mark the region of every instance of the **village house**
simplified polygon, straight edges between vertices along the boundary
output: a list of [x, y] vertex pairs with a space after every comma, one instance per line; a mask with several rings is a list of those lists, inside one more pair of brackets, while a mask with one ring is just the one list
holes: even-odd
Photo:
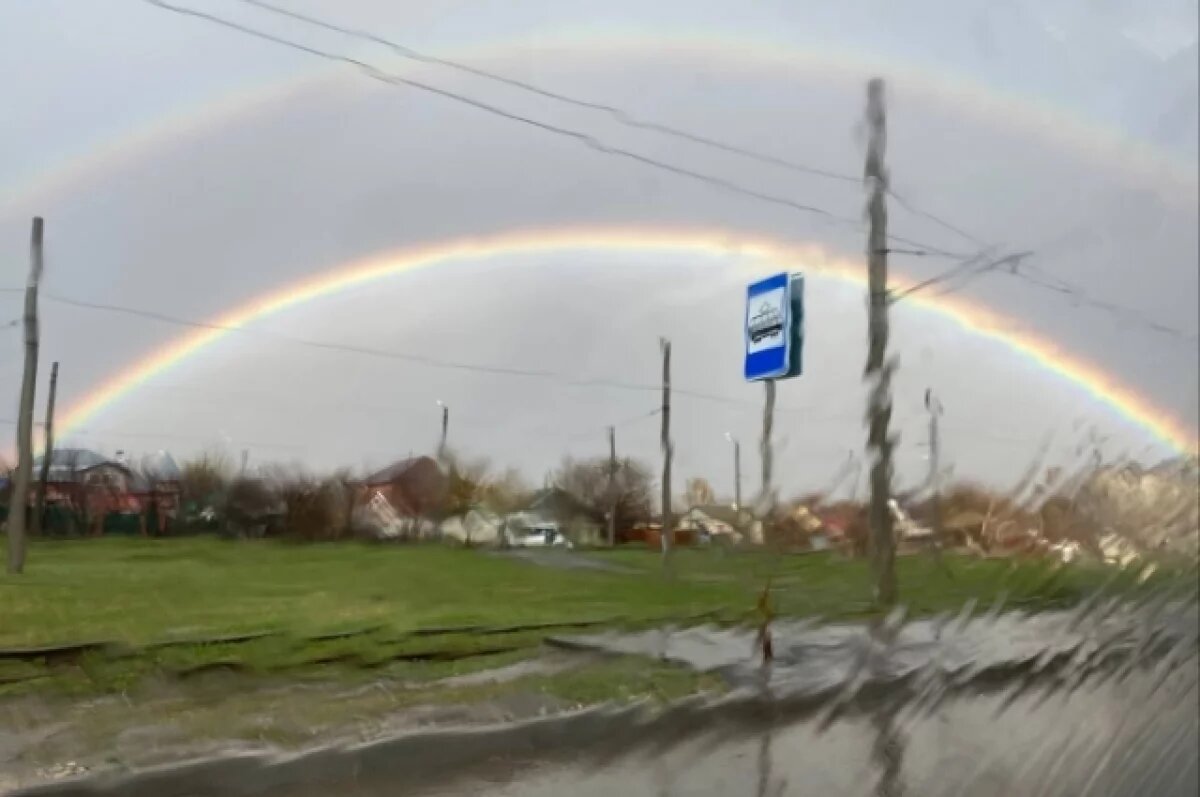
[[382, 537], [421, 536], [434, 528], [431, 517], [444, 502], [449, 485], [448, 478], [436, 460], [427, 456], [405, 458], [370, 474], [359, 482], [355, 498], [355, 523], [373, 535]]
[[[46, 482], [44, 530], [54, 533], [99, 535], [108, 532], [148, 534], [166, 534], [177, 516], [180, 502], [180, 471], [173, 459], [165, 451], [146, 458], [141, 469], [135, 469], [120, 453], [113, 459], [89, 450], [76, 448], [59, 448], [52, 452]], [[42, 472], [43, 458], [38, 456], [33, 465], [35, 477]]]

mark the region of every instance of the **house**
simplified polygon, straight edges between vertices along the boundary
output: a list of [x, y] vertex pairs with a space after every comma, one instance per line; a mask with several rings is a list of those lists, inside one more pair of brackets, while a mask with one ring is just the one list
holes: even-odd
[[[146, 459], [144, 470], [136, 471], [120, 453], [113, 459], [89, 450], [76, 448], [57, 448], [52, 451], [47, 475], [45, 500], [46, 510], [44, 528], [68, 533], [81, 532], [96, 535], [106, 532], [147, 533], [165, 534], [178, 511], [180, 478], [179, 468], [169, 454], [163, 452]], [[35, 477], [42, 472], [44, 458], [39, 456], [32, 465]]]
[[679, 528], [694, 531], [702, 539], [723, 539], [735, 543], [741, 541], [744, 534], [750, 530], [754, 522], [753, 516], [748, 511], [735, 509], [732, 505], [720, 504], [692, 506], [680, 519]]
[[355, 523], [373, 536], [387, 538], [422, 536], [434, 529], [430, 516], [436, 513], [445, 501], [449, 485], [448, 478], [438, 463], [431, 457], [419, 456], [400, 460], [367, 476], [359, 482], [355, 502]]
[[508, 527], [514, 529], [549, 524], [554, 524], [570, 539], [578, 543], [598, 543], [604, 541], [608, 521], [605, 515], [589, 507], [569, 492], [559, 487], [548, 487], [537, 492], [524, 511], [512, 514], [507, 519]]
[[168, 532], [171, 524], [178, 518], [181, 507], [182, 473], [174, 458], [164, 450], [144, 458], [130, 485], [131, 491], [141, 504], [148, 532], [162, 535]]
[[377, 494], [382, 495], [401, 517], [418, 517], [434, 512], [445, 499], [448, 486], [448, 480], [440, 465], [432, 457], [420, 456], [400, 460], [361, 479], [359, 493], [363, 502], [368, 501]]

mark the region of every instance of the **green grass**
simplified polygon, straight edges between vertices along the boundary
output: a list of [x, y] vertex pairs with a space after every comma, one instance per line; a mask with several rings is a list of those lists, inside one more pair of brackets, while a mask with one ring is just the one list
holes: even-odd
[[[663, 572], [658, 554], [644, 550], [593, 551], [579, 554], [622, 566], [626, 572], [558, 569], [447, 547], [344, 544], [306, 545], [190, 538], [170, 540], [110, 539], [34, 543], [25, 575], [0, 577], [0, 648], [34, 647], [82, 641], [115, 642], [119, 645], [59, 659], [0, 662], [0, 695], [50, 690], [71, 693], [124, 691], [151, 677], [191, 678], [218, 668], [258, 676], [354, 678], [357, 673], [397, 672], [417, 680], [430, 680], [493, 657], [533, 655], [546, 635], [570, 630], [533, 629], [482, 633], [463, 626], [502, 628], [530, 624], [618, 618], [631, 627], [701, 616], [729, 623], [751, 618], [761, 587], [771, 578], [774, 609], [781, 615], [851, 618], [872, 614], [868, 565], [827, 554], [782, 557], [764, 553], [679, 550], [673, 554], [669, 572]], [[914, 614], [957, 610], [970, 599], [984, 609], [1003, 596], [1009, 604], [1034, 609], [1071, 604], [1109, 579], [1112, 571], [1082, 567], [1053, 570], [1045, 565], [949, 558], [941, 569], [924, 555], [898, 559], [900, 596]], [[248, 641], [203, 643], [196, 640], [260, 631], [275, 633]], [[355, 632], [342, 638], [314, 640], [312, 636], [337, 631]]]
[[583, 571], [564, 571], [447, 547], [340, 544], [299, 546], [266, 542], [228, 542], [206, 539], [146, 540], [104, 539], [33, 544], [24, 576], [0, 578], [0, 646], [29, 646], [81, 640], [119, 640], [133, 643], [264, 630], [309, 634], [379, 624], [399, 631], [434, 626], [503, 625], [625, 615], [641, 617], [684, 614], [724, 607], [738, 601], [742, 591], [734, 586], [669, 585], [656, 578]]

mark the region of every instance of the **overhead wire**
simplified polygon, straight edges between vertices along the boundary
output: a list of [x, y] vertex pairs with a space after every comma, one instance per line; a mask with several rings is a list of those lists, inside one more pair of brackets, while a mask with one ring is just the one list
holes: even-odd
[[[81, 300], [46, 291], [43, 297], [52, 302], [79, 308], [121, 314], [185, 327], [257, 335], [304, 347], [414, 363], [431, 367], [508, 376], [556, 380], [567, 386], [581, 388], [593, 387], [640, 392], [656, 392], [661, 390], [661, 384], [643, 384], [603, 378], [584, 378], [546, 369], [530, 369], [463, 362], [422, 355], [348, 344], [297, 337], [261, 328], [196, 321], [160, 312], [107, 303]], [[698, 390], [674, 387], [672, 392], [677, 395], [726, 404], [759, 407], [756, 403]], [[803, 408], [777, 408], [785, 412], [806, 412]]]
[[[265, 41], [327, 60], [354, 66], [369, 78], [395, 86], [402, 86], [430, 93], [493, 115], [536, 128], [548, 133], [564, 137], [601, 154], [627, 159], [647, 167], [697, 181], [725, 191], [815, 216], [830, 222], [862, 229], [862, 220], [839, 215], [826, 209], [748, 187], [732, 180], [664, 161], [627, 149], [609, 144], [588, 133], [536, 119], [466, 95], [399, 75], [388, 73], [369, 63], [349, 56], [324, 50], [217, 15], [189, 7], [174, 5], [163, 0], [141, 0], [147, 4], [166, 11], [195, 18]], [[888, 239], [920, 251], [926, 256], [961, 258], [968, 255], [889, 233]]]
[[[261, 0], [240, 0], [245, 4], [322, 29], [383, 46], [404, 57], [418, 62], [437, 65], [475, 76], [572, 106], [605, 113], [621, 125], [668, 136], [772, 166], [816, 177], [859, 185], [863, 182], [863, 176], [838, 172], [802, 163], [689, 131], [678, 127], [640, 118], [627, 110], [611, 104], [584, 99], [462, 62], [429, 54], [366, 30], [351, 28]], [[889, 187], [886, 192], [908, 212], [920, 216], [976, 245], [983, 246], [981, 239], [936, 214], [919, 207]], [[925, 255], [925, 250], [910, 250], [903, 254]]]
[[1031, 249], [994, 258], [986, 257], [982, 254], [965, 260], [932, 277], [891, 295], [890, 299], [893, 303], [938, 285], [959, 280], [960, 285], [942, 290], [938, 295], [945, 295], [960, 289], [975, 279], [989, 273], [1001, 273], [1041, 289], [1068, 297], [1075, 305], [1105, 312], [1119, 321], [1136, 324], [1155, 332], [1189, 342], [1200, 339], [1200, 334], [1162, 323], [1135, 309], [1093, 297], [1081, 287], [1050, 274], [1029, 261], [1035, 254]]
[[1031, 251], [1018, 252], [998, 258], [991, 258], [989, 250], [970, 258], [965, 259], [954, 266], [934, 276], [919, 282], [905, 290], [893, 292], [890, 296], [890, 301], [894, 303], [938, 285], [958, 279], [971, 279], [996, 270], [1006, 265], [1010, 266], [1024, 258], [1033, 255]]
[[591, 424], [585, 429], [570, 434], [565, 437], [565, 442], [571, 442], [601, 434], [611, 426], [614, 430], [626, 428], [636, 423], [661, 414], [661, 407], [656, 407], [647, 412], [643, 412], [614, 423], [601, 425]]
[[[355, 66], [368, 77], [387, 83], [429, 92], [488, 113], [569, 138], [599, 153], [630, 159], [645, 166], [700, 181], [723, 190], [822, 217], [829, 221], [861, 228], [861, 221], [837, 215], [823, 208], [753, 189], [728, 179], [676, 165], [606, 143], [589, 134], [528, 117], [459, 93], [397, 75], [389, 74], [364, 61], [314, 47], [213, 14], [159, 0], [141, 0], [163, 10], [192, 17], [310, 55]], [[259, 0], [240, 0], [245, 4], [334, 32], [381, 44], [410, 59], [441, 65], [528, 91], [557, 101], [604, 112], [628, 126], [655, 131], [787, 169], [834, 180], [859, 182], [858, 177], [813, 167], [637, 117], [616, 106], [589, 101], [446, 58], [432, 56], [370, 32], [349, 28]], [[936, 277], [895, 296], [896, 300], [949, 280], [964, 277], [967, 283], [1004, 265], [1015, 265], [1033, 255], [1030, 251], [1014, 253], [980, 265], [981, 251], [972, 254], [958, 253], [890, 233], [887, 240], [902, 244], [909, 248], [890, 248], [888, 252], [917, 256], [938, 256], [958, 260], [954, 267]], [[1070, 295], [1074, 302], [1137, 322], [1149, 329], [1189, 340], [1198, 336], [1157, 322], [1136, 311], [1089, 297], [1084, 291], [1044, 282], [1015, 267], [1003, 272], [1025, 280], [1029, 284]], [[921, 216], [985, 250], [991, 249], [979, 237], [937, 215], [923, 209], [889, 188], [888, 194], [909, 212]]]

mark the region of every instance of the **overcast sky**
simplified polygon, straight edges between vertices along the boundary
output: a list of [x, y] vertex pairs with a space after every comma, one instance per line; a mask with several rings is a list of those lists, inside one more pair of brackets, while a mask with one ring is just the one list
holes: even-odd
[[[8, 0], [0, 5], [0, 100], [6, 110], [0, 138], [0, 240], [5, 288], [23, 284], [30, 215], [47, 217], [47, 294], [201, 320], [304, 277], [410, 246], [539, 229], [684, 229], [737, 244], [754, 238], [820, 247], [839, 260], [862, 262], [861, 188], [622, 125], [607, 113], [570, 106], [436, 65], [413, 64], [380, 46], [309, 28], [232, 0], [186, 0], [202, 10], [590, 136], [617, 147], [821, 210], [849, 223], [720, 189], [417, 90], [374, 82], [357, 71], [132, 0]], [[939, 2], [745, 3], [407, 2], [277, 2], [282, 5], [654, 121], [845, 176], [861, 174], [864, 79], [876, 73], [890, 81], [889, 161], [898, 195], [972, 235], [973, 241], [892, 202], [894, 233], [952, 252], [1034, 250], [1030, 263], [1042, 282], [1084, 285], [1093, 301], [1127, 308], [1117, 315], [1002, 273], [954, 286], [957, 294], [1105, 372], [1194, 430], [1197, 424], [1196, 2]], [[806, 263], [768, 263], [743, 255], [577, 249], [506, 255], [399, 275], [273, 316], [163, 373], [72, 432], [73, 441], [107, 451], [169, 449], [181, 456], [215, 444], [253, 457], [368, 467], [436, 445], [439, 399], [452, 406], [451, 443], [539, 478], [564, 455], [602, 452], [605, 426], [616, 423], [621, 451], [656, 458], [655, 392], [659, 335], [675, 341], [675, 421], [680, 479], [699, 474], [730, 490], [729, 430], [754, 457], [762, 388], [740, 381], [741, 297], [748, 278]], [[1094, 428], [1107, 451], [1153, 460], [1170, 452], [1074, 384], [936, 315], [899, 304], [895, 313], [896, 415], [902, 481], [915, 482], [925, 470], [923, 391], [933, 385], [945, 403], [945, 450], [958, 475], [1000, 482], [1015, 480], [1048, 433], [1054, 456], [1068, 463]], [[780, 387], [778, 474], [795, 490], [823, 486], [851, 451], [861, 451], [865, 317], [861, 288], [811, 272], [805, 376]], [[61, 361], [60, 409], [188, 328], [160, 321], [62, 304], [45, 299], [41, 404], [50, 360]], [[501, 375], [294, 345], [283, 337], [347, 344], [481, 366], [554, 371], [554, 379]], [[7, 328], [0, 375], [15, 415], [20, 353], [19, 328]], [[894, 255], [891, 269], [903, 279], [922, 280], [952, 265], [946, 258]], [[18, 316], [20, 295], [6, 294], [4, 319]], [[1182, 337], [1148, 329], [1141, 316], [1186, 333]], [[582, 380], [626, 383], [625, 388], [570, 384]]]

